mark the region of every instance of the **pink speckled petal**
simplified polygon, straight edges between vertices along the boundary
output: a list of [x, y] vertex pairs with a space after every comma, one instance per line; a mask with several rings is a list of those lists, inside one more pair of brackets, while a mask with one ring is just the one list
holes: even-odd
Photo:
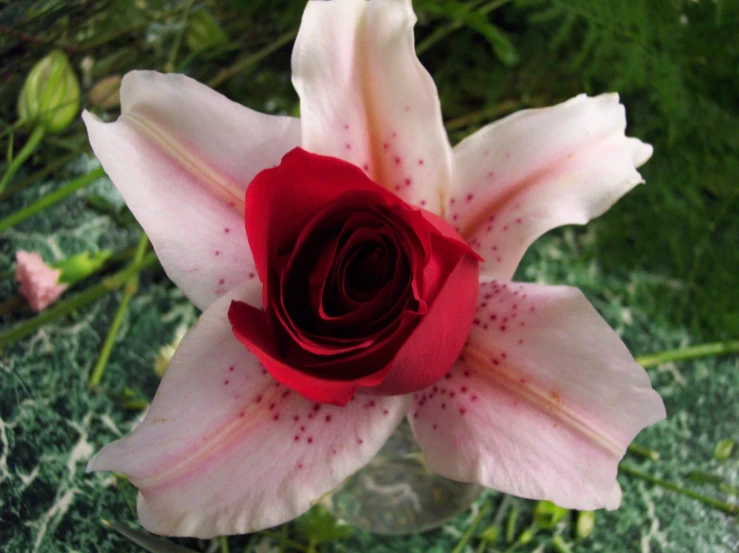
[[251, 179], [261, 170], [278, 164], [282, 156], [300, 143], [300, 125], [297, 119], [259, 114], [231, 101], [205, 86], [183, 75], [167, 75], [146, 71], [135, 71], [124, 76], [121, 91], [122, 115], [115, 123], [105, 124], [88, 112], [83, 114], [94, 152], [148, 235], [168, 275], [198, 307], [205, 308], [226, 291], [254, 275], [254, 266], [244, 229], [244, 192]]
[[140, 520], [147, 529], [158, 534], [207, 538], [219, 535], [250, 532], [279, 524], [298, 516], [372, 458], [405, 415], [409, 402], [407, 397], [356, 396], [345, 408], [316, 404], [276, 383], [263, 369], [254, 356], [234, 338], [226, 313], [233, 298], [260, 306], [261, 286], [253, 280], [215, 301], [181, 343], [168, 368], [144, 421], [128, 437], [105, 446], [90, 462], [87, 470], [124, 472], [139, 489], [138, 510]]
[[415, 56], [413, 29], [415, 21], [411, 0], [344, 0], [330, 2], [308, 1], [293, 53], [293, 83], [301, 99], [302, 147], [311, 152], [342, 158], [364, 169], [371, 178], [408, 201], [438, 214], [446, 206], [451, 180], [452, 155], [442, 120], [438, 96], [434, 82]]
[[456, 170], [454, 195], [450, 201], [449, 220], [485, 260], [481, 267], [482, 278], [510, 279], [526, 249], [534, 240], [552, 228], [567, 224], [582, 224], [600, 215], [643, 179], [635, 169], [648, 160], [652, 153], [652, 147], [625, 135], [625, 112], [615, 93], [591, 98], [581, 95], [554, 107], [522, 111], [484, 128], [461, 142], [454, 150]]
[[576, 288], [518, 284], [481, 284], [479, 306], [468, 344], [450, 373], [433, 387], [416, 394], [408, 416], [430, 467], [448, 478], [474, 482], [512, 494], [533, 499], [548, 499], [563, 507], [587, 510], [602, 508], [615, 509], [620, 505], [621, 491], [616, 479], [617, 467], [627, 447], [640, 430], [665, 418], [663, 401], [651, 387], [646, 371], [635, 362], [623, 343]]

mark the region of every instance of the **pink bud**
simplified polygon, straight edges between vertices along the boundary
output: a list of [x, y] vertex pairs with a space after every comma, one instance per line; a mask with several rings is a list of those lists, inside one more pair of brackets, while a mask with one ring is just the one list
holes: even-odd
[[37, 252], [28, 252], [20, 250], [16, 254], [16, 279], [20, 285], [20, 291], [34, 310], [38, 312], [42, 311], [57, 299], [66, 289], [68, 285], [59, 283], [61, 271], [48, 266]]

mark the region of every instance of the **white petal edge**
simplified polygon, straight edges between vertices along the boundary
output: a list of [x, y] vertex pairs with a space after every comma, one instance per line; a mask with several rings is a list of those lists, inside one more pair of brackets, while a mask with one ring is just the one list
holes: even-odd
[[652, 147], [624, 134], [626, 125], [625, 111], [616, 94], [606, 94], [595, 97], [578, 96], [554, 107], [521, 111], [486, 127], [464, 140], [454, 148], [456, 179], [448, 219], [485, 260], [481, 267], [482, 278], [510, 279], [526, 249], [538, 237], [555, 227], [567, 224], [584, 224], [605, 212], [620, 198], [643, 180], [636, 169], [651, 157]]
[[365, 170], [371, 178], [409, 202], [438, 214], [446, 205], [451, 184], [452, 154], [443, 124], [438, 94], [432, 78], [420, 63], [415, 54], [413, 27], [416, 21], [411, 0], [343, 0], [330, 2], [312, 1], [307, 3], [293, 52], [293, 83], [300, 97], [303, 146], [308, 151], [344, 159]]
[[246, 284], [226, 294], [211, 305], [182, 341], [167, 370], [144, 421], [127, 437], [105, 446], [88, 464], [88, 471], [112, 471], [124, 473], [139, 490], [138, 511], [142, 525], [155, 534], [209, 538], [219, 535], [248, 533], [283, 523], [301, 514], [372, 459], [405, 415], [410, 400], [406, 397], [357, 396], [345, 407], [315, 404], [275, 382], [248, 351], [233, 337], [227, 315], [232, 298], [260, 305], [261, 286]]
[[620, 505], [621, 491], [616, 479], [619, 462], [633, 438], [640, 430], [665, 418], [664, 402], [652, 388], [646, 371], [636, 363], [620, 339], [576, 288], [518, 284], [481, 284], [479, 308], [468, 344], [450, 373], [435, 386], [416, 394], [408, 416], [430, 468], [452, 479], [472, 482], [530, 499], [546, 499], [566, 508], [589, 510], [605, 507], [612, 510]]
[[244, 229], [244, 193], [251, 179], [261, 170], [278, 164], [283, 154], [300, 144], [300, 125], [298, 119], [260, 114], [231, 101], [220, 94], [184, 75], [164, 74], [148, 71], [134, 71], [124, 76], [121, 89], [122, 116], [115, 122], [106, 124], [87, 111], [83, 115], [93, 150], [129, 207], [148, 235], [168, 275], [198, 307], [204, 309], [214, 300], [236, 284], [255, 276], [254, 266]]

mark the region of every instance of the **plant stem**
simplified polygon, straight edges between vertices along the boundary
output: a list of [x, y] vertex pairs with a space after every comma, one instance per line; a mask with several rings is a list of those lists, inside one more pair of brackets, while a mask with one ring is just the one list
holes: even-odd
[[219, 541], [220, 539], [220, 549], [221, 553], [229, 553], [228, 538], [227, 536], [220, 536]]
[[[121, 301], [115, 314], [99, 356], [93, 369], [89, 381], [90, 388], [95, 388], [99, 385], [119, 332], [130, 302], [138, 287], [138, 273], [130, 276], [127, 280], [124, 287]], [[148, 238], [143, 231], [131, 264], [134, 265], [141, 262], [149, 244]]]
[[659, 452], [655, 450], [645, 447], [635, 443], [633, 443], [628, 446], [627, 451], [635, 455], [647, 458], [653, 461], [659, 460], [660, 456]]
[[194, 1], [195, 0], [189, 0], [185, 6], [181, 25], [177, 32], [164, 68], [166, 72], [173, 72], [175, 69], [175, 64], [183, 36], [187, 26], [187, 20], [191, 11]]
[[734, 341], [719, 342], [703, 344], [678, 349], [668, 350], [661, 352], [637, 357], [636, 361], [645, 368], [658, 365], [672, 361], [679, 361], [711, 356], [735, 353], [739, 353], [739, 340], [732, 340]]
[[[461, 21], [454, 21], [439, 28], [416, 46], [416, 54], [419, 55], [427, 50], [433, 45], [445, 37], [452, 32], [460, 28], [465, 24]], [[479, 14], [486, 14], [502, 6], [512, 0], [493, 0], [476, 9]], [[475, 9], [476, 2], [472, 2], [469, 9]]]
[[9, 161], [4, 174], [0, 182], [0, 193], [3, 192], [17, 171], [38, 147], [43, 139], [45, 134], [43, 127], [37, 125], [23, 147], [13, 159]]
[[16, 184], [7, 188], [4, 192], [0, 193], [0, 201], [14, 194], [67, 164], [75, 159], [88, 149], [84, 148], [74, 152], [70, 152], [56, 159], [47, 165], [42, 169], [21, 180]]
[[7, 331], [0, 334], [0, 350], [34, 332], [44, 325], [60, 318], [75, 310], [87, 305], [124, 285], [130, 276], [135, 275], [157, 263], [157, 257], [155, 253], [150, 253], [142, 259], [139, 263], [133, 264], [109, 277], [105, 278], [102, 282], [66, 300], [59, 302], [54, 306], [33, 318], [19, 324]]
[[736, 515], [739, 510], [739, 505], [726, 502], [717, 499], [683, 487], [676, 484], [650, 475], [623, 463], [619, 465], [619, 471], [630, 476], [634, 477], [679, 494], [699, 501], [705, 504], [720, 510], [731, 515]]
[[480, 509], [477, 515], [470, 525], [466, 529], [461, 538], [452, 552], [453, 553], [460, 553], [466, 546], [482, 519], [488, 512], [492, 504], [492, 503], [489, 499]]
[[239, 60], [231, 66], [220, 71], [211, 80], [206, 83], [210, 88], [216, 88], [229, 78], [251, 66], [269, 55], [294, 39], [297, 34], [296, 29], [285, 33], [269, 44], [260, 50]]
[[553, 536], [551, 544], [556, 553], [572, 553], [572, 550], [568, 544], [564, 540], [561, 536]]
[[3, 232], [12, 227], [22, 222], [43, 210], [54, 205], [74, 192], [106, 174], [102, 168], [98, 168], [90, 172], [75, 179], [63, 187], [49, 194], [44, 196], [32, 204], [13, 213], [0, 221], [0, 232]]

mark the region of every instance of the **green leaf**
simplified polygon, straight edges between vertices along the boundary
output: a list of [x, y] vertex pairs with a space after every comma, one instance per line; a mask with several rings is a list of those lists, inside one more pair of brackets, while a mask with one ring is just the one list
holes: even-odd
[[717, 442], [714, 451], [714, 458], [717, 460], [724, 460], [728, 459], [731, 455], [735, 447], [736, 443], [734, 440], [728, 439], [722, 439]]
[[556, 526], [569, 512], [569, 510], [558, 506], [549, 501], [538, 501], [534, 508], [534, 520], [537, 527], [544, 529], [550, 529]]
[[316, 544], [339, 539], [346, 537], [352, 532], [352, 528], [337, 519], [322, 506], [318, 505], [310, 510], [296, 521], [296, 529], [302, 536]]

